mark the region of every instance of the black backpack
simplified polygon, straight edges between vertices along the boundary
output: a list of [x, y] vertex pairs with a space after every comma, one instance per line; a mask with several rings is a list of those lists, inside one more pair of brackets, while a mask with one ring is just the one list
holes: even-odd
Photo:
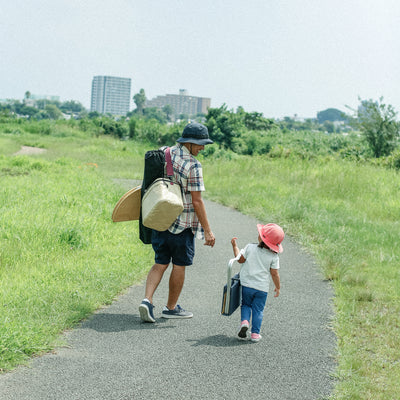
[[[141, 190], [141, 200], [145, 192], [148, 187], [158, 178], [164, 177], [165, 154], [164, 149], [152, 150], [145, 152], [144, 173], [143, 180]], [[140, 240], [145, 244], [151, 244], [152, 229], [143, 226], [142, 221], [142, 211], [140, 210], [139, 224], [139, 228]]]

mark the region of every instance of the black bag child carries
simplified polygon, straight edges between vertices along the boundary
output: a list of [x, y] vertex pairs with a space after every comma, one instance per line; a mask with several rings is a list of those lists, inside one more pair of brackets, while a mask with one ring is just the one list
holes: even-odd
[[227, 282], [223, 288], [223, 292], [221, 312], [222, 315], [229, 316], [241, 305], [241, 290], [240, 277], [239, 273], [235, 274], [232, 278], [232, 267], [234, 262], [240, 258], [241, 254], [239, 254], [238, 257], [232, 259], [228, 262], [227, 275]]

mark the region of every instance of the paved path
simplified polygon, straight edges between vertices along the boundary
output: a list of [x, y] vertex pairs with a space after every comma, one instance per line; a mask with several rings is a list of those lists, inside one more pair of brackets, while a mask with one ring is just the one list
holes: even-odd
[[157, 324], [145, 324], [139, 320], [138, 307], [144, 293], [143, 285], [133, 287], [108, 308], [102, 309], [76, 329], [67, 334], [68, 348], [58, 349], [56, 353], [34, 359], [28, 368], [22, 367], [13, 372], [0, 376], [0, 400], [54, 400], [207, 399], [240, 399], [321, 400], [331, 393], [333, 382], [331, 375], [334, 369], [335, 338], [329, 326], [332, 315], [332, 291], [328, 283], [324, 282], [311, 258], [288, 238], [283, 241], [284, 252], [281, 256], [281, 271], [282, 289], [280, 298], [268, 297], [262, 329], [263, 339], [258, 343], [237, 341], [236, 332], [240, 317], [238, 310], [230, 317], [220, 316], [221, 293], [225, 279], [227, 262], [232, 256], [230, 238], [237, 235], [240, 248], [257, 239], [256, 220], [211, 202], [205, 202], [217, 241], [213, 250], [197, 241], [195, 265], [188, 268], [185, 285], [179, 304], [195, 313], [193, 319], [176, 321], [158, 318], [166, 300], [168, 279], [166, 274], [155, 296]]

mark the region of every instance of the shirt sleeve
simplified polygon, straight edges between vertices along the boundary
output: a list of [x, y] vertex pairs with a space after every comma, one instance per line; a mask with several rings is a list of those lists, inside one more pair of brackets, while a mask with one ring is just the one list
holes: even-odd
[[273, 259], [270, 266], [271, 269], [278, 269], [280, 268], [279, 261], [279, 257], [276, 253], [276, 255]]
[[240, 252], [247, 261], [248, 256], [248, 252], [249, 244], [247, 244], [244, 249], [241, 249]]
[[204, 181], [203, 180], [202, 167], [200, 163], [194, 163], [191, 167], [189, 171], [188, 179], [187, 180], [187, 190], [191, 192], [194, 191], [205, 191]]

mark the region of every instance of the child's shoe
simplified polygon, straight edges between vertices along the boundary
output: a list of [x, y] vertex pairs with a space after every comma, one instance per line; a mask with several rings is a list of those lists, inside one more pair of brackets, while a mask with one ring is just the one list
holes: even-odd
[[251, 336], [251, 341], [256, 342], [257, 342], [263, 337], [260, 334], [256, 333], [252, 333]]
[[249, 328], [249, 323], [247, 320], [243, 320], [241, 323], [238, 334], [239, 339], [243, 340], [247, 339], [247, 331]]

